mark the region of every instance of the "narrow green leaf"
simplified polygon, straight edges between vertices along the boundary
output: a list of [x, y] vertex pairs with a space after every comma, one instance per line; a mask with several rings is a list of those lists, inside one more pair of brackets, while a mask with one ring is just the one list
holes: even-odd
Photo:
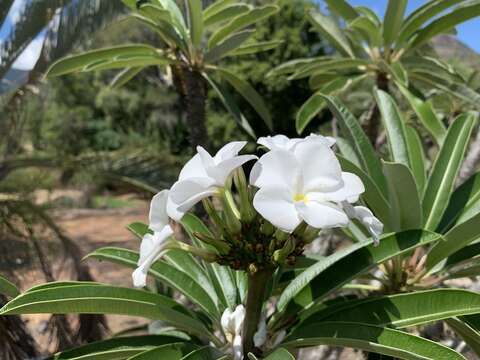
[[374, 94], [376, 101], [381, 113], [383, 122], [386, 130], [391, 155], [394, 162], [400, 163], [408, 167], [410, 166], [410, 162], [406, 137], [406, 133], [404, 121], [396, 104], [391, 96], [384, 91], [375, 89]]
[[471, 4], [460, 7], [433, 21], [425, 27], [418, 31], [412, 42], [410, 47], [417, 47], [428, 41], [433, 37], [441, 33], [454, 27], [459, 24], [476, 17], [480, 15], [480, 5], [476, 2], [471, 2]]
[[297, 71], [299, 67], [322, 61], [330, 60], [333, 58], [329, 57], [321, 56], [322, 57], [306, 58], [302, 58], [288, 61], [283, 63], [271, 70], [267, 73], [267, 77], [278, 76], [288, 74]]
[[361, 300], [355, 300], [344, 303], [337, 309], [331, 309], [327, 308], [314, 314], [306, 320], [303, 324], [316, 323], [323, 321], [355, 322], [385, 327], [403, 328], [420, 325], [449, 318], [455, 316], [474, 314], [480, 312], [480, 294], [462, 289], [449, 289], [445, 288], [384, 296], [380, 297], [373, 297]]
[[463, 247], [459, 250], [454, 253], [447, 258], [444, 265], [440, 270], [447, 270], [461, 263], [464, 263], [470, 259], [473, 263], [480, 254], [480, 243], [474, 243]]
[[473, 114], [464, 114], [456, 118], [450, 126], [447, 133], [445, 140], [436, 158], [429, 178], [427, 184], [423, 199], [423, 210], [425, 225], [425, 229], [435, 229], [441, 221], [444, 212], [447, 207], [455, 181], [458, 172], [462, 162], [475, 121]]
[[480, 356], [480, 333], [475, 329], [466, 323], [457, 318], [453, 317], [446, 320], [446, 323], [459, 335], [475, 353], [478, 356]]
[[386, 197], [388, 194], [386, 180], [383, 173], [381, 164], [379, 159], [367, 136], [365, 134], [358, 121], [342, 103], [336, 98], [324, 95], [324, 97], [330, 110], [339, 122], [349, 140], [353, 145], [362, 163], [363, 168], [371, 177], [376, 183], [378, 187]]
[[170, 336], [152, 335], [145, 335], [143, 336], [125, 337], [113, 338], [106, 340], [98, 341], [69, 350], [59, 352], [46, 360], [114, 360], [125, 359], [158, 346], [178, 342], [178, 338]]
[[187, 5], [190, 23], [190, 35], [194, 46], [197, 47], [200, 45], [202, 39], [203, 33], [203, 23], [202, 4], [202, 0], [187, 0]]
[[220, 11], [229, 6], [233, 3], [237, 1], [238, 0], [219, 0], [213, 2], [204, 9], [203, 12], [204, 21], [205, 23], [205, 19]]
[[297, 133], [301, 134], [306, 127], [315, 116], [327, 106], [325, 101], [321, 94], [326, 94], [331, 95], [331, 94], [341, 90], [348, 86], [349, 80], [348, 78], [340, 77], [336, 79], [323, 86], [318, 92], [314, 94], [302, 105], [297, 114], [296, 119], [296, 127]]
[[156, 0], [161, 6], [163, 8], [169, 12], [176, 29], [181, 35], [182, 39], [187, 39], [187, 30], [185, 22], [182, 13], [175, 0]]
[[363, 59], [355, 59], [345, 58], [333, 59], [326, 57], [300, 67], [287, 79], [291, 80], [295, 80], [305, 78], [314, 75], [326, 73], [330, 71], [338, 71], [342, 69], [347, 70], [351, 69], [355, 71], [359, 70], [365, 67], [371, 63], [367, 60]]
[[209, 346], [205, 346], [201, 348], [196, 350], [195, 350], [181, 358], [183, 360], [214, 360], [222, 358], [223, 359], [225, 355], [224, 353], [213, 347]]
[[418, 8], [407, 17], [403, 23], [400, 33], [396, 42], [397, 48], [401, 45], [405, 43], [408, 39], [413, 34], [430, 20], [437, 15], [453, 5], [457, 4], [462, 2], [462, 0], [438, 0], [436, 1], [428, 1], [422, 6]]
[[242, 79], [232, 72], [223, 68], [215, 67], [215, 71], [219, 72], [220, 76], [230, 83], [241, 96], [245, 98], [263, 120], [269, 129], [272, 130], [273, 126], [271, 115], [261, 95], [247, 82]]
[[89, 65], [102, 61], [109, 62], [117, 60], [123, 57], [158, 58], [158, 53], [156, 49], [148, 45], [143, 45], [140, 44], [136, 45], [130, 45], [107, 48], [95, 50], [63, 58], [55, 62], [48, 70], [46, 76], [57, 76], [82, 70]]
[[259, 52], [267, 51], [275, 48], [283, 43], [283, 41], [277, 41], [276, 40], [272, 41], [258, 42], [255, 43], [242, 46], [239, 47], [233, 51], [228, 54], [231, 56], [236, 56], [252, 54]]
[[206, 53], [204, 57], [205, 62], [213, 62], [227, 55], [231, 52], [236, 49], [250, 37], [252, 36], [255, 31], [253, 30], [246, 30], [234, 34], [227, 38], [217, 45], [208, 51]]
[[[214, 319], [221, 317], [218, 310], [218, 298], [215, 293], [207, 292], [208, 288], [205, 283], [199, 283], [184, 273], [178, 270], [164, 261], [158, 260], [150, 268], [149, 273], [157, 279], [183, 294], [190, 300], [201, 308]], [[101, 260], [105, 260], [126, 266], [133, 269], [136, 268], [139, 256], [137, 252], [121, 248], [105, 247], [96, 250], [88, 255], [87, 258], [93, 258]]]
[[444, 241], [440, 242], [433, 247], [428, 254], [426, 265], [426, 269], [430, 270], [437, 264], [467, 245], [480, 238], [479, 226], [480, 222], [480, 212], [470, 219], [454, 227], [444, 235]]
[[157, 360], [161, 359], [176, 360], [180, 360], [184, 358], [188, 354], [198, 349], [198, 346], [188, 343], [184, 342], [178, 342], [176, 343], [163, 345], [128, 358], [128, 360]]
[[83, 285], [54, 287], [27, 292], [13, 299], [0, 310], [0, 315], [45, 313], [60, 314], [80, 314], [84, 313], [91, 314], [111, 314], [137, 316], [151, 319], [164, 321], [201, 338], [212, 337], [201, 321], [194, 318], [190, 312], [178, 303], [168, 297], [139, 290], [103, 285]]
[[139, 14], [133, 14], [132, 17], [136, 20], [141, 23], [148, 28], [159, 35], [162, 40], [171, 48], [179, 48], [183, 50], [183, 51], [187, 51], [187, 46], [186, 39], [188, 39], [187, 35], [182, 35], [177, 29], [173, 21], [170, 16], [170, 12], [166, 12], [167, 20], [162, 19], [164, 18], [157, 17], [155, 21], [150, 19], [149, 17], [146, 17]]
[[327, 0], [324, 2], [326, 2], [330, 10], [334, 13], [348, 21], [352, 21], [353, 20], [359, 16], [358, 12], [346, 1], [344, 0]]
[[143, 68], [141, 67], [128, 67], [118, 73], [111, 82], [110, 86], [115, 89], [119, 88], [128, 82], [136, 76]]
[[433, 243], [439, 240], [441, 236], [435, 233], [417, 230], [410, 230], [405, 232], [383, 235], [378, 246], [373, 246], [371, 239], [366, 243], [357, 243], [335, 253], [318, 262], [304, 271], [291, 282], [282, 293], [277, 304], [279, 311], [285, 310], [287, 305], [295, 303], [299, 305], [298, 309], [294, 306], [294, 313], [307, 310], [320, 300], [360, 274], [393, 257], [409, 252], [417, 247]]
[[289, 336], [283, 344], [288, 347], [303, 347], [323, 345], [349, 347], [390, 356], [401, 359], [414, 360], [423, 360], [427, 359], [432, 360], [446, 359], [453, 360], [466, 360], [463, 356], [451, 349], [438, 343], [400, 331], [367, 324], [343, 322], [320, 322], [300, 327]]
[[[221, 300], [222, 298], [226, 307], [234, 308], [237, 304], [237, 293], [235, 281], [232, 271], [228, 267], [219, 265], [215, 263], [213, 264], [208, 264], [208, 269], [211, 275], [212, 280], [213, 280]], [[199, 218], [192, 214], [186, 214], [182, 219], [182, 225], [187, 233], [188, 233], [192, 239], [194, 232], [200, 232], [211, 236], [212, 235], [208, 228], [204, 225]]]
[[359, 16], [349, 23], [348, 27], [354, 30], [372, 47], [381, 47], [383, 42], [382, 35], [379, 28], [376, 23], [369, 18], [365, 16]]
[[15, 285], [8, 280], [2, 276], [0, 276], [0, 294], [6, 295], [12, 297], [18, 296], [19, 292]]
[[446, 130], [445, 126], [437, 116], [430, 101], [423, 101], [415, 96], [403, 86], [399, 86], [399, 88], [415, 112], [419, 119], [432, 136], [438, 145], [442, 145], [446, 134]]
[[266, 357], [265, 356], [264, 360], [295, 360], [295, 357], [287, 350], [283, 348], [279, 348], [275, 350]]
[[311, 9], [308, 13], [308, 18], [311, 23], [314, 27], [317, 30], [342, 54], [349, 57], [354, 57], [353, 51], [347, 38], [345, 37], [344, 32], [337, 24], [334, 19], [321, 13], [318, 9]]
[[389, 186], [390, 196], [389, 198], [394, 218], [391, 223], [396, 224], [395, 231], [415, 229], [421, 228], [422, 222], [422, 209], [419, 196], [413, 175], [408, 167], [400, 163], [394, 163], [384, 162], [384, 166], [385, 172]]
[[401, 28], [405, 11], [406, 10], [407, 0], [389, 0], [388, 3], [383, 22], [383, 35], [384, 43], [385, 47], [390, 47], [397, 37]]
[[223, 22], [229, 21], [233, 18], [246, 13], [253, 8], [251, 6], [244, 4], [233, 4], [226, 7], [216, 12], [212, 13], [208, 16], [204, 16], [204, 26], [207, 27]]
[[212, 48], [220, 42], [231, 34], [244, 28], [248, 26], [256, 23], [270, 16], [279, 10], [278, 6], [274, 5], [266, 5], [264, 6], [258, 7], [251, 10], [234, 18], [228, 23], [224, 26], [221, 27], [212, 34], [209, 40], [208, 45], [209, 48]]
[[367, 203], [369, 207], [385, 226], [386, 233], [392, 229], [390, 214], [391, 210], [390, 206], [386, 199], [380, 190], [377, 183], [374, 182], [372, 178], [357, 165], [342, 156], [337, 155], [343, 171], [345, 171], [353, 173], [360, 177], [365, 187], [365, 191], [362, 195], [362, 199]]
[[473, 175], [453, 192], [448, 205], [441, 222], [437, 228], [439, 232], [444, 232], [451, 228], [455, 223], [459, 224], [469, 219], [479, 212], [480, 212], [480, 172]]
[[406, 131], [405, 133], [406, 137], [411, 169], [414, 177], [417, 188], [418, 194], [423, 194], [423, 192], [426, 181], [425, 156], [421, 139], [416, 130], [412, 126], [407, 125], [405, 129]]

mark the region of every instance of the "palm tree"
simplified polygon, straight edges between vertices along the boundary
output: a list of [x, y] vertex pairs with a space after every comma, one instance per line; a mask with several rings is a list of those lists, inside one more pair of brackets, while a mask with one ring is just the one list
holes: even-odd
[[113, 81], [113, 86], [121, 85], [133, 78], [146, 66], [160, 66], [171, 79], [176, 89], [185, 102], [187, 123], [189, 127], [191, 143], [194, 147], [199, 144], [208, 144], [205, 122], [205, 111], [207, 86], [213, 88], [241, 128], [248, 134], [254, 137], [253, 129], [242, 114], [237, 104], [233, 102], [230, 94], [226, 87], [213, 77], [216, 76], [228, 83], [254, 108], [271, 131], [273, 126], [271, 117], [261, 97], [254, 88], [235, 74], [216, 63], [224, 57], [249, 54], [274, 48], [279, 42], [250, 42], [245, 44], [255, 31], [251, 26], [276, 12], [279, 8], [274, 5], [255, 6], [224, 0], [215, 2], [202, 10], [202, 0], [187, 0], [183, 10], [174, 0], [155, 0], [147, 1], [121, 0], [131, 9], [133, 17], [159, 35], [164, 47], [158, 48], [145, 44], [134, 44], [96, 50], [62, 59], [53, 64], [48, 72], [48, 76], [57, 76], [75, 72], [124, 68]]
[[[354, 7], [345, 0], [324, 0], [333, 14], [329, 17], [317, 9], [310, 10], [308, 16], [313, 26], [330, 44], [339, 55], [314, 58], [292, 60], [274, 69], [270, 75], [288, 75], [291, 80], [309, 78], [310, 87], [316, 91], [305, 103], [298, 113], [296, 126], [299, 133], [303, 131], [307, 125], [326, 105], [319, 93], [331, 94], [344, 91], [359, 81], [373, 81], [379, 89], [389, 92], [396, 88], [404, 95], [425, 127], [439, 144], [443, 141], [446, 131], [445, 125], [437, 118], [430, 101], [425, 101], [421, 89], [435, 89], [450, 94], [467, 102], [478, 108], [480, 101], [480, 95], [468, 86], [465, 79], [450, 66], [439, 59], [428, 43], [436, 35], [447, 32], [452, 32], [456, 25], [480, 15], [480, 5], [479, 1], [453, 0], [430, 0], [405, 17], [407, 0], [389, 0], [384, 18], [380, 19], [370, 8], [360, 6]], [[377, 139], [379, 124], [379, 110], [373, 101], [367, 123], [366, 131], [373, 144]]]

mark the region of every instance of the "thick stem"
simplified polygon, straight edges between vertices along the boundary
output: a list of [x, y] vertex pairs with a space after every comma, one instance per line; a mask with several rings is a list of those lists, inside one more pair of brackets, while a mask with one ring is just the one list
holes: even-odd
[[185, 82], [185, 86], [186, 94], [185, 94], [187, 118], [187, 122], [190, 134], [190, 142], [194, 150], [198, 144], [208, 149], [208, 136], [206, 126], [206, 92], [207, 92], [205, 80], [199, 71], [194, 69], [188, 69], [184, 68], [183, 71]]
[[254, 344], [253, 337], [257, 330], [259, 322], [261, 318], [263, 304], [265, 296], [265, 292], [268, 281], [272, 273], [269, 269], [263, 269], [251, 274], [249, 274], [247, 299], [246, 308], [246, 312], [243, 330], [243, 344], [244, 356], [246, 357], [249, 352], [253, 352], [254, 348]]

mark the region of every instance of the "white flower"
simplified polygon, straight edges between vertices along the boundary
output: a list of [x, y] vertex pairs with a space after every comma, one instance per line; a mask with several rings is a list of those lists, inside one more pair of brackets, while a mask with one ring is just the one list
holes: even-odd
[[239, 360], [243, 359], [242, 334], [242, 330], [245, 317], [245, 307], [241, 304], [236, 307], [233, 312], [229, 307], [225, 310], [221, 317], [221, 325], [224, 332], [228, 340], [232, 345], [234, 360]]
[[181, 171], [178, 180], [171, 188], [167, 210], [170, 217], [176, 221], [180, 221], [184, 213], [191, 209], [196, 203], [207, 197], [217, 193], [218, 189], [224, 186], [227, 179], [230, 175], [232, 171], [241, 166], [246, 162], [257, 158], [253, 155], [238, 155], [238, 152], [248, 143], [244, 141], [230, 142], [220, 149], [213, 158], [205, 149], [200, 146], [197, 147], [197, 154], [191, 159], [186, 164]]
[[293, 138], [291, 139], [284, 135], [280, 134], [274, 136], [260, 137], [257, 142], [259, 144], [264, 146], [270, 150], [283, 150], [292, 151], [297, 144], [303, 141], [315, 139], [315, 140], [326, 143], [330, 147], [334, 145], [336, 141], [331, 137], [326, 137], [313, 133], [305, 138]]
[[267, 339], [267, 329], [266, 314], [264, 313], [263, 312], [259, 322], [256, 333], [255, 333], [253, 338], [254, 344], [255, 347], [259, 348], [266, 343]]
[[342, 202], [342, 206], [348, 217], [352, 219], [356, 219], [360, 221], [367, 229], [371, 235], [373, 239], [375, 244], [378, 244], [379, 238], [383, 231], [383, 225], [373, 214], [370, 209], [363, 206], [353, 206], [347, 201]]
[[303, 221], [315, 228], [345, 227], [350, 220], [339, 204], [343, 201], [356, 201], [360, 194], [364, 192], [364, 186], [360, 179], [354, 174], [341, 171], [340, 165], [334, 153], [327, 144], [314, 138], [299, 142], [292, 151], [280, 150], [273, 150], [262, 156], [258, 162], [257, 171], [251, 173], [250, 183], [260, 188], [256, 194], [253, 203], [256, 210], [266, 219], [283, 231], [291, 232]]
[[166, 241], [173, 233], [173, 231], [169, 224], [169, 219], [166, 211], [168, 194], [168, 190], [163, 190], [154, 196], [151, 201], [149, 217], [149, 229], [153, 230], [153, 235], [149, 233], [145, 234], [142, 240], [140, 248], [140, 256], [137, 264], [138, 266], [132, 275], [133, 281], [135, 287], [142, 287], [146, 285], [146, 278], [150, 267], [162, 254], [165, 249]]

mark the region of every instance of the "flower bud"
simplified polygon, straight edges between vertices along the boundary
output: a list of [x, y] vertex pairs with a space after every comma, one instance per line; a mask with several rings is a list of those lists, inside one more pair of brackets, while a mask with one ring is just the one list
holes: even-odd
[[193, 235], [201, 241], [207, 244], [211, 245], [217, 249], [220, 254], [227, 254], [230, 250], [230, 246], [224, 241], [220, 239], [215, 238], [206, 234], [198, 232], [194, 232]]
[[269, 222], [266, 220], [264, 220], [260, 227], [260, 232], [265, 235], [267, 236], [271, 236], [275, 231], [275, 227]]
[[280, 263], [284, 263], [286, 259], [295, 249], [296, 243], [295, 244], [295, 239], [293, 237], [289, 237], [286, 241], [282, 249], [276, 250], [273, 255], [273, 258], [275, 262]]
[[253, 204], [250, 198], [249, 193], [248, 184], [242, 167], [238, 167], [234, 173], [233, 180], [238, 191], [240, 198], [240, 209], [241, 219], [249, 224], [254, 219], [256, 215], [256, 211], [253, 207]]
[[237, 234], [241, 232], [242, 226], [240, 220], [240, 214], [230, 191], [225, 189], [222, 193], [222, 201], [224, 210], [226, 227], [231, 234]]

